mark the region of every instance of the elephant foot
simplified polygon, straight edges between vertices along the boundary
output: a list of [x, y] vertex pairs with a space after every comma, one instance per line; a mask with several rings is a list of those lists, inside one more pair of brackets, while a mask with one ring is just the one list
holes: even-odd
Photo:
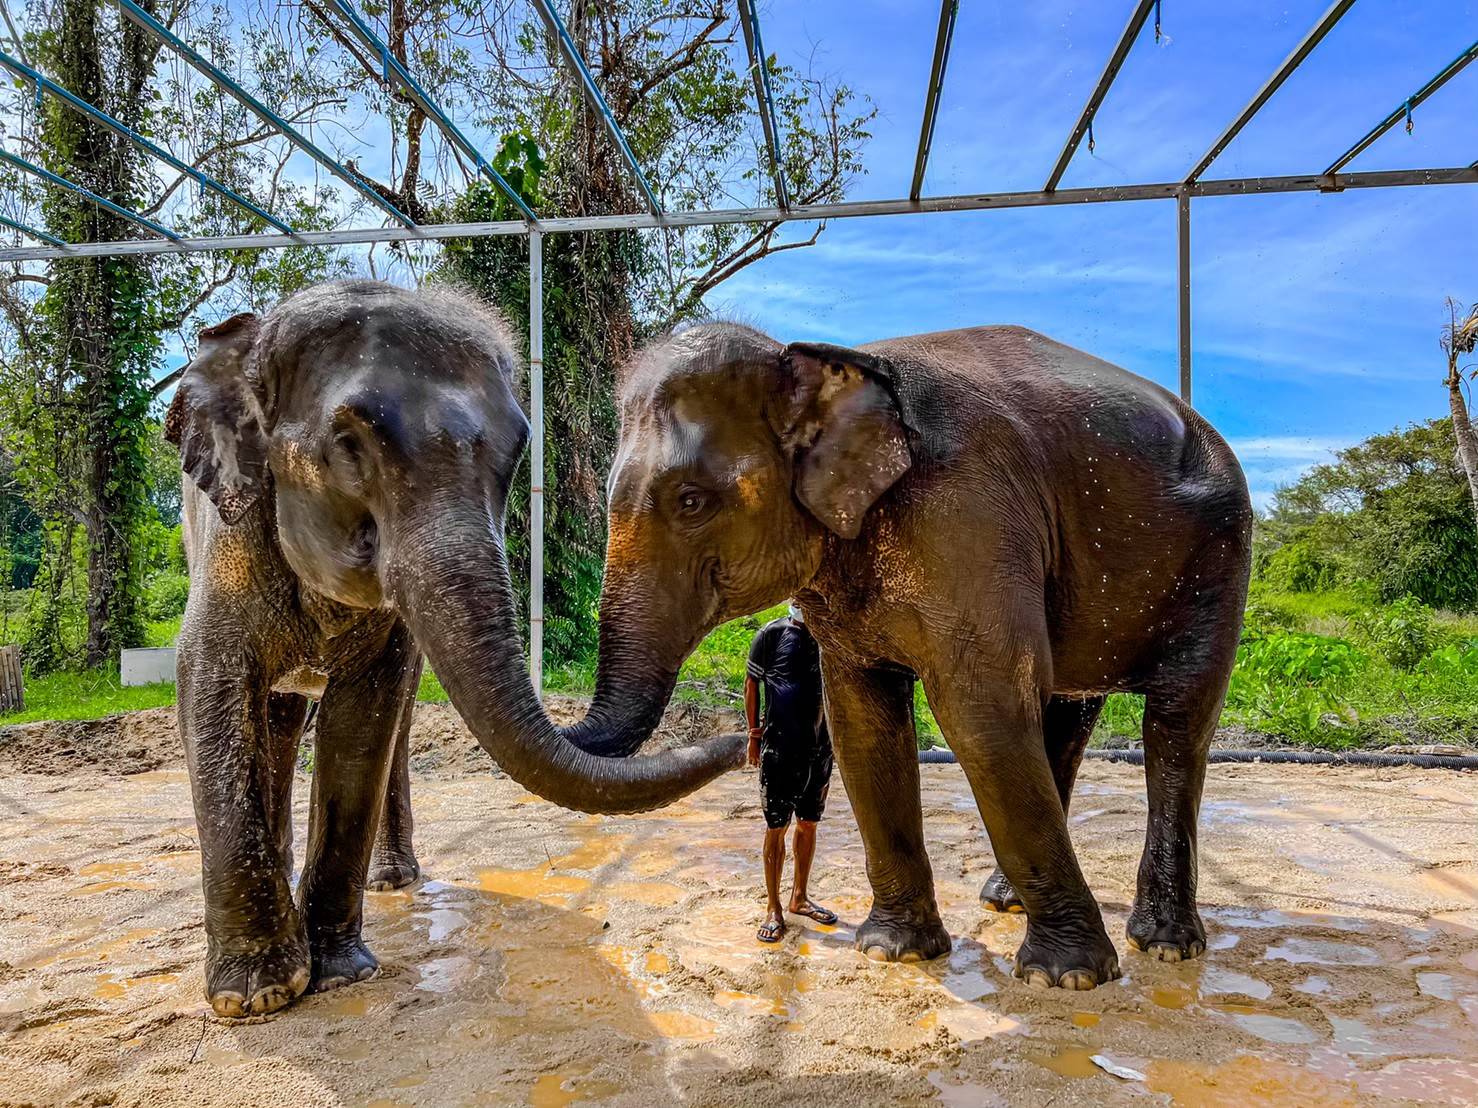
[[216, 1015], [226, 1019], [269, 1014], [283, 1008], [305, 992], [310, 982], [310, 959], [307, 944], [299, 937], [270, 943], [252, 952], [207, 955], [206, 994]]
[[382, 892], [391, 891], [409, 886], [421, 876], [421, 869], [415, 856], [409, 853], [377, 851], [368, 870], [366, 885], [367, 891]]
[[371, 978], [379, 969], [378, 960], [356, 934], [350, 937], [325, 937], [313, 942], [312, 967], [312, 992], [319, 993], [352, 984]]
[[910, 962], [925, 961], [948, 953], [952, 946], [951, 938], [937, 914], [920, 917], [915, 915], [903, 916], [883, 913], [875, 906], [866, 921], [857, 928], [855, 946], [871, 960]]
[[990, 910], [1003, 913], [1021, 913], [1025, 911], [1024, 906], [1011, 883], [998, 866], [982, 888], [981, 901]]
[[1089, 990], [1121, 976], [1117, 953], [1099, 921], [1093, 925], [1064, 928], [1028, 923], [1027, 934], [1015, 958], [1014, 975], [1035, 987], [1047, 988], [1056, 987], [1072, 990]]
[[1206, 935], [1204, 925], [1194, 905], [1160, 913], [1147, 906], [1145, 898], [1137, 898], [1126, 927], [1126, 936], [1133, 949], [1147, 953], [1162, 961], [1174, 963], [1195, 958], [1203, 954], [1206, 948]]

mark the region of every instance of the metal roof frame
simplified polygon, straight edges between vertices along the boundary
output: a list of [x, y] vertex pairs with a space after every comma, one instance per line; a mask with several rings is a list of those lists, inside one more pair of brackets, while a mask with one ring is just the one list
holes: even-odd
[[910, 200], [917, 201], [921, 196], [928, 160], [931, 150], [958, 10], [959, 0], [942, 0], [934, 52], [909, 196]]
[[1055, 190], [1072, 159], [1083, 137], [1088, 131], [1097, 112], [1119, 72], [1132, 47], [1158, 0], [1136, 0], [1136, 5], [1108, 61], [1078, 118], [1042, 190], [1050, 193]]
[[1353, 5], [1356, 0], [1335, 0], [1316, 23], [1285, 58], [1278, 68], [1259, 89], [1237, 117], [1221, 134], [1199, 160], [1184, 180], [1188, 185], [1198, 179], [1319, 44]]
[[739, 17], [745, 40], [756, 96], [757, 105], [768, 149], [772, 177], [776, 192], [777, 203], [782, 210], [788, 210], [791, 205], [788, 189], [784, 178], [779, 139], [779, 131], [768, 65], [768, 56], [764, 50], [758, 16], [752, 0], [738, 0]]
[[190, 177], [203, 187], [211, 189], [232, 203], [284, 233], [293, 234], [293, 228], [209, 175], [185, 162], [120, 121], [90, 104], [24, 62], [0, 50], [0, 66], [33, 83], [38, 90], [51, 94], [75, 109], [114, 131], [136, 146]]
[[[0, 148], [0, 160], [24, 172], [82, 196], [98, 206], [126, 220], [162, 236], [172, 244], [184, 241], [176, 232], [142, 215], [105, 198], [75, 182]], [[79, 256], [71, 247], [51, 249], [62, 249], [67, 256]]]
[[299, 132], [288, 121], [245, 90], [218, 67], [197, 52], [132, 0], [116, 0], [121, 12], [129, 19], [172, 50], [218, 88], [225, 92], [334, 175], [356, 190], [407, 228], [415, 228], [416, 224], [410, 217], [376, 191], [360, 177], [326, 153]]
[[65, 254], [70, 252], [66, 243], [59, 239], [33, 227], [0, 214], [0, 225], [16, 231], [22, 234], [60, 249]]
[[503, 176], [488, 162], [480, 151], [452, 121], [448, 115], [425, 91], [361, 16], [344, 0], [328, 0], [346, 20], [362, 44], [381, 60], [387, 84], [398, 83], [404, 92], [437, 127], [449, 142], [475, 163], [477, 169], [504, 193], [532, 224], [538, 222], [535, 213]]
[[1475, 41], [1420, 89], [1389, 114], [1326, 169], [1325, 174], [1331, 176], [1340, 172], [1348, 163], [1371, 146], [1403, 117], [1409, 117], [1410, 113], [1478, 57], [1478, 41]]
[[550, 0], [532, 0], [566, 62], [580, 83], [587, 101], [600, 117], [612, 141], [617, 147], [636, 181], [650, 212], [654, 215], [662, 215], [662, 209], [622, 131], [578, 48]]

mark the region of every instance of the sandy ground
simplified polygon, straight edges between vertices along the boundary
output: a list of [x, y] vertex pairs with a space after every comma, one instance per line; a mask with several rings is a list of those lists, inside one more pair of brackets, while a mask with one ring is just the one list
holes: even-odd
[[[1212, 950], [1197, 962], [1166, 966], [1128, 950], [1121, 938], [1145, 821], [1139, 769], [1088, 763], [1072, 813], [1073, 836], [1123, 958], [1125, 979], [1087, 994], [1034, 991], [1009, 976], [1022, 919], [989, 915], [975, 901], [992, 856], [957, 766], [923, 767], [927, 828], [943, 911], [956, 941], [951, 955], [923, 965], [874, 965], [852, 950], [850, 929], [868, 909], [858, 836], [840, 786], [823, 829], [814, 893], [842, 913], [842, 927], [793, 926], [778, 949], [753, 940], [761, 912], [757, 780], [737, 773], [663, 813], [633, 818], [590, 818], [555, 809], [491, 773], [444, 714], [429, 710], [416, 740], [418, 847], [429, 878], [411, 890], [368, 897], [365, 935], [384, 965], [376, 980], [302, 1001], [275, 1017], [249, 1024], [216, 1021], [203, 1001], [199, 862], [187, 780], [177, 761], [146, 767], [170, 751], [168, 717], [133, 723], [136, 755], [111, 757], [68, 732], [0, 736], [0, 1104], [116, 1105], [563, 1104], [994, 1104], [1478, 1102], [1478, 777], [1441, 771], [1213, 766], [1203, 816], [1202, 891]], [[300, 853], [306, 780], [297, 787]], [[112, 775], [120, 757], [135, 774]]]

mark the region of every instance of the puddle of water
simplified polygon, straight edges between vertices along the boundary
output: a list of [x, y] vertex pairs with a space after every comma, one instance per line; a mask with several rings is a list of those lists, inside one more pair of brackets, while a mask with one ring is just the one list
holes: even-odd
[[533, 1108], [559, 1108], [577, 1102], [612, 1096], [621, 1091], [620, 1087], [609, 1081], [588, 1079], [582, 1074], [569, 1075], [561, 1073], [545, 1074], [537, 1079], [529, 1095], [528, 1104]]
[[649, 1017], [653, 1025], [662, 1036], [669, 1039], [684, 1040], [695, 1042], [708, 1042], [717, 1037], [717, 1025], [709, 1020], [679, 1011], [661, 1011], [651, 1013]]
[[1089, 1029], [1097, 1026], [1101, 1020], [1101, 1016], [1096, 1013], [1079, 1011], [1072, 1013], [1070, 1019], [1072, 1024], [1076, 1027], [1085, 1029]]
[[1193, 989], [1183, 986], [1153, 988], [1151, 992], [1151, 999], [1156, 1006], [1163, 1008], [1175, 1010], [1182, 1009], [1190, 1005], [1198, 998], [1196, 993]]
[[90, 877], [95, 876], [122, 877], [136, 873], [145, 868], [145, 863], [137, 861], [120, 861], [116, 862], [97, 862], [82, 867], [77, 870], [79, 876]]
[[1332, 1080], [1312, 1071], [1269, 1059], [1243, 1055], [1219, 1066], [1162, 1060], [1151, 1063], [1146, 1074], [1146, 1083], [1150, 1091], [1170, 1096], [1173, 1104], [1210, 1108], [1217, 1106], [1232, 1108], [1260, 1105], [1277, 1106], [1355, 1106], [1354, 1090], [1347, 1083]]
[[1232, 995], [1241, 995], [1260, 1000], [1271, 998], [1273, 990], [1269, 984], [1254, 977], [1213, 966], [1207, 966], [1202, 973], [1199, 988], [1201, 996]]
[[789, 1007], [778, 998], [770, 998], [735, 990], [720, 990], [714, 994], [713, 1001], [721, 1007], [739, 1011], [745, 1014], [787, 1017], [791, 1015]]
[[175, 983], [180, 975], [176, 973], [165, 973], [123, 977], [115, 973], [97, 975], [93, 994], [96, 998], [105, 1000], [116, 999], [125, 995], [128, 991], [140, 986], [159, 986]]
[[470, 958], [462, 955], [454, 955], [428, 961], [418, 966], [419, 979], [414, 987], [419, 990], [441, 995], [449, 993], [453, 990], [476, 979], [481, 973], [481, 966]]
[[1407, 1059], [1394, 1062], [1373, 1074], [1362, 1074], [1358, 1080], [1361, 1093], [1368, 1097], [1396, 1100], [1409, 1100], [1467, 1106], [1478, 1103], [1478, 1063], [1470, 1059], [1437, 1058], [1433, 1059]]
[[1295, 1019], [1258, 1012], [1233, 1012], [1232, 1018], [1239, 1028], [1269, 1042], [1281, 1044], [1307, 1044], [1317, 1042], [1320, 1037], [1313, 1029]]
[[1337, 941], [1310, 939], [1293, 936], [1266, 950], [1264, 957], [1267, 961], [1283, 961], [1295, 964], [1340, 965], [1351, 966], [1371, 966], [1380, 964], [1382, 959], [1376, 951], [1368, 947]]
[[155, 888], [155, 882], [125, 880], [119, 879], [92, 883], [70, 891], [66, 895], [73, 897], [89, 896], [117, 890], [143, 891]]
[[589, 888], [591, 882], [587, 878], [549, 873], [546, 866], [528, 870], [515, 870], [496, 868], [481, 870], [479, 876], [479, 888], [484, 892], [500, 896], [534, 900], [557, 907], [566, 906], [571, 897]]
[[1088, 1078], [1100, 1075], [1104, 1073], [1091, 1059], [1097, 1049], [1077, 1046], [1062, 1046], [1052, 1054], [1040, 1053], [1029, 1053], [1025, 1056], [1031, 1061], [1061, 1076], [1074, 1079]]
[[1310, 995], [1321, 995], [1329, 992], [1331, 988], [1330, 982], [1324, 977], [1317, 975], [1313, 975], [1293, 987], [1298, 991]]
[[564, 870], [591, 871], [620, 859], [624, 846], [630, 841], [630, 836], [625, 834], [604, 834], [599, 827], [582, 824], [574, 829], [584, 841], [575, 850], [553, 859], [552, 865], [555, 869]]
[[[109, 962], [114, 953], [128, 945], [160, 934], [159, 929], [135, 928], [101, 942], [93, 943], [74, 949], [65, 946], [53, 952], [21, 961], [15, 968], [23, 970], [33, 970], [64, 962], [93, 958], [100, 962]], [[102, 924], [101, 918], [94, 917], [78, 923], [85, 923], [88, 928], [94, 928]], [[83, 940], [89, 933], [85, 932], [68, 940], [68, 944]]]
[[671, 963], [669, 958], [666, 954], [658, 952], [649, 952], [645, 959], [645, 967], [647, 972], [657, 976], [665, 975], [671, 971]]
[[999, 1092], [989, 1086], [967, 1082], [957, 1083], [947, 1080], [941, 1071], [932, 1071], [927, 1076], [927, 1080], [938, 1092], [937, 1103], [946, 1108], [995, 1108], [1008, 1103]]
[[1438, 999], [1451, 1001], [1457, 999], [1456, 983], [1453, 977], [1449, 974], [1437, 972], [1424, 972], [1416, 974], [1416, 979], [1419, 991], [1424, 995]]

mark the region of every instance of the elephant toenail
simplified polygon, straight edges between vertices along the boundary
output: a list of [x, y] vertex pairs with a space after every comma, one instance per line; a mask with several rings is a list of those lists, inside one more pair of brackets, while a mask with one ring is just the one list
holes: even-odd
[[915, 963], [923, 960], [923, 956], [919, 951], [905, 951], [900, 957], [899, 961], [905, 963]]
[[1087, 991], [1096, 987], [1096, 982], [1091, 974], [1085, 971], [1070, 971], [1062, 976], [1059, 983], [1061, 987], [1075, 991]]
[[225, 1018], [239, 1018], [244, 1015], [245, 998], [238, 993], [220, 993], [211, 998], [212, 1009], [217, 1016]]
[[888, 954], [884, 947], [877, 945], [871, 945], [865, 951], [865, 956], [874, 961], [888, 961]]
[[1182, 959], [1181, 951], [1176, 947], [1160, 944], [1154, 944], [1151, 949], [1158, 960], [1169, 963], [1179, 963]]
[[1025, 977], [1027, 984], [1035, 988], [1048, 989], [1052, 987], [1053, 983], [1051, 977], [1044, 970], [1034, 967], [1026, 970]]

